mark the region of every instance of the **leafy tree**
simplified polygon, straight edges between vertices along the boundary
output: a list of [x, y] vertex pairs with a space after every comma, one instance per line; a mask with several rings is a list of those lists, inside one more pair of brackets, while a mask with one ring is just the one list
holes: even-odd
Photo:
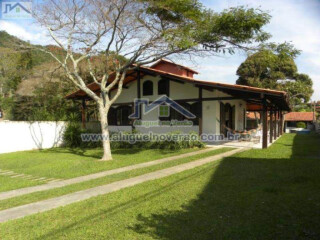
[[281, 90], [288, 92], [288, 93], [290, 97], [290, 101], [293, 108], [295, 110], [299, 109], [300, 104], [301, 105], [306, 105], [310, 100], [313, 93], [314, 92], [312, 87], [313, 83], [310, 77], [306, 74], [300, 74], [296, 73], [294, 76], [294, 81], [286, 82], [281, 84], [279, 88]]
[[294, 108], [309, 101], [313, 93], [312, 85], [313, 85], [311, 78], [306, 74], [300, 74], [294, 61], [294, 60], [301, 52], [297, 50], [290, 43], [285, 43], [277, 45], [272, 43], [264, 46], [259, 51], [249, 55], [247, 59], [241, 64], [237, 71], [238, 79], [236, 83], [242, 85], [280, 90], [286, 91], [289, 95], [291, 104]]
[[[13, 99], [13, 103], [11, 107], [11, 119], [25, 121], [64, 121], [69, 120], [71, 115], [77, 116], [79, 122], [81, 116], [79, 111], [80, 107], [80, 103], [69, 101], [64, 98], [69, 93], [74, 90], [73, 86], [67, 82], [55, 79], [55, 81], [45, 81], [34, 89], [32, 96], [22, 96], [16, 95], [11, 99]], [[56, 73], [55, 78], [59, 77], [59, 73]]]
[[2, 99], [0, 103], [3, 110], [6, 112], [5, 117], [11, 119], [13, 117], [12, 112], [14, 105], [15, 107], [14, 100], [15, 93], [19, 85], [23, 80], [31, 71], [33, 67], [33, 61], [31, 52], [29, 51], [18, 52], [14, 51], [8, 51], [8, 50], [1, 53], [0, 64], [0, 95]]

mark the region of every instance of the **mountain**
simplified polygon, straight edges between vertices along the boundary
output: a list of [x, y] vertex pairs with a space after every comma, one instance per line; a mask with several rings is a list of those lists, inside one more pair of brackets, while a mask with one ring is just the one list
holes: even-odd
[[[4, 31], [0, 31], [0, 91], [1, 89], [0, 96], [4, 97], [9, 95], [16, 94], [23, 96], [32, 96], [34, 90], [37, 86], [45, 84], [48, 81], [55, 81], [52, 76], [52, 72], [54, 72], [57, 67], [57, 65], [50, 55], [44, 52], [37, 50], [29, 50], [42, 47], [44, 46], [34, 45], [29, 43], [9, 34]], [[45, 47], [51, 47], [50, 45]]]
[[[34, 66], [40, 65], [44, 63], [50, 62], [54, 62], [53, 61], [52, 57], [48, 54], [41, 51], [35, 50], [26, 50], [26, 47], [35, 48], [39, 48], [43, 46], [38, 45], [34, 45], [26, 41], [24, 41], [16, 37], [11, 35], [4, 31], [0, 31], [0, 56], [4, 54], [20, 54], [27, 51], [31, 53], [31, 58]], [[47, 46], [45, 47], [49, 47], [51, 46]]]
[[11, 35], [4, 31], [0, 31], [0, 47], [3, 48], [8, 48], [13, 50], [16, 49], [16, 46], [24, 44], [28, 44], [28, 43], [18, 38]]

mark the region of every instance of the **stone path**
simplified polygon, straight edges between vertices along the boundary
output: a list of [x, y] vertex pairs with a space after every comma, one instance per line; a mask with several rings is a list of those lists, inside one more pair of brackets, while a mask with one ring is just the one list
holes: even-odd
[[65, 180], [58, 181], [57, 179], [51, 179], [47, 184], [19, 189], [14, 190], [6, 192], [0, 193], [0, 200], [3, 200], [19, 196], [36, 192], [43, 191], [70, 185], [99, 178], [115, 174], [133, 170], [147, 167], [171, 161], [204, 153], [217, 149], [222, 147], [216, 147], [214, 148], [208, 148], [201, 150], [188, 153], [161, 159], [129, 166], [124, 167], [110, 170], [79, 177], [74, 178]]
[[165, 177], [188, 170], [220, 159], [224, 157], [227, 157], [239, 152], [246, 150], [247, 149], [236, 149], [231, 151], [191, 162], [160, 170], [138, 176], [97, 187], [80, 191], [62, 196], [29, 204], [5, 210], [0, 211], [0, 222], [4, 222], [15, 219], [38, 213], [43, 212], [77, 202], [85, 200], [90, 198], [109, 193], [122, 189], [136, 185], [148, 181], [158, 179]]
[[0, 169], [0, 176], [4, 176], [9, 177], [13, 179], [19, 179], [34, 181], [44, 183], [49, 183], [53, 181], [60, 181], [60, 179], [50, 178], [36, 176], [25, 174], [17, 173], [13, 171], [8, 170], [4, 170]]

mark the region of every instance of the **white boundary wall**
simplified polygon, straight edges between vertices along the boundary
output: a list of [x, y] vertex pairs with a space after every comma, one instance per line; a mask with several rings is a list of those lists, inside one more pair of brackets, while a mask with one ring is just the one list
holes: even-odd
[[62, 139], [65, 128], [68, 123], [62, 122], [30, 122], [0, 121], [0, 153], [7, 153], [12, 152], [29, 150], [50, 148], [60, 146], [62, 143]]

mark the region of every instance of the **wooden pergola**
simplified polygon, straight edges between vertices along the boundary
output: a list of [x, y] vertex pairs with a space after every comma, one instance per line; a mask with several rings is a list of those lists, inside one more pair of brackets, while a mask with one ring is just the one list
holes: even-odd
[[[268, 142], [273, 143], [274, 139], [275, 140], [282, 135], [283, 135], [284, 131], [284, 111], [288, 111], [291, 109], [285, 108], [285, 109], [274, 107], [270, 107], [266, 104], [260, 104], [262, 105], [254, 104], [248, 104], [247, 107], [247, 111], [260, 112], [261, 119], [262, 125], [262, 145], [263, 149], [268, 147]], [[268, 125], [269, 127], [269, 140], [268, 137]]]
[[[140, 66], [128, 72], [123, 87], [128, 89], [128, 84], [134, 81], [137, 81], [137, 98], [141, 98], [141, 80], [145, 75], [158, 76], [168, 81], [173, 81], [182, 84], [191, 83], [199, 89], [198, 98], [182, 99], [173, 99], [178, 102], [198, 102], [202, 106], [203, 101], [212, 101], [237, 100], [241, 99], [247, 102], [247, 111], [256, 111], [261, 113], [262, 119], [262, 148], [268, 148], [268, 142], [272, 143], [276, 138], [283, 134], [284, 126], [284, 111], [290, 111], [288, 96], [286, 92], [260, 88], [246, 86], [221, 83], [197, 80], [193, 78], [177, 75], [148, 67]], [[86, 105], [86, 101], [91, 100], [84, 91], [80, 90], [66, 96], [67, 99], [82, 100], [82, 122], [85, 127]], [[232, 97], [221, 97], [207, 98], [203, 97], [203, 90], [213, 91], [218, 90], [227, 94]], [[100, 95], [100, 89], [98, 85], [94, 83], [92, 83], [87, 86], [98, 95]], [[201, 110], [198, 117], [199, 119], [199, 134], [202, 134], [202, 112]], [[116, 103], [113, 105], [124, 105], [133, 106], [133, 101], [126, 103]], [[268, 126], [269, 124], [268, 115], [270, 120], [270, 127], [269, 131], [270, 139], [268, 139]], [[112, 82], [114, 78], [112, 74], [108, 81], [108, 82]]]

